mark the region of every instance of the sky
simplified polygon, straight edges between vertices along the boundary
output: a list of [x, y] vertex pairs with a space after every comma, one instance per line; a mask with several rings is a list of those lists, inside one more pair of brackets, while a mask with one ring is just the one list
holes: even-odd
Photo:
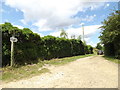
[[2, 15], [0, 17], [0, 23], [10, 22], [14, 26], [15, 26], [21, 29], [24, 28], [30, 28], [34, 33], [38, 33], [41, 37], [48, 35], [52, 35], [58, 37], [60, 36], [61, 29], [64, 29], [68, 35], [68, 38], [71, 38], [71, 36], [75, 35], [76, 39], [79, 35], [83, 36], [83, 32], [82, 25], [84, 26], [84, 35], [86, 43], [95, 47], [98, 42], [100, 42], [99, 38], [101, 30], [99, 27], [102, 26], [102, 23], [109, 15], [111, 13], [115, 10], [118, 10], [118, 0], [105, 0], [99, 1], [91, 0], [2, 0], [1, 3], [1, 7], [0, 13], [2, 13]]

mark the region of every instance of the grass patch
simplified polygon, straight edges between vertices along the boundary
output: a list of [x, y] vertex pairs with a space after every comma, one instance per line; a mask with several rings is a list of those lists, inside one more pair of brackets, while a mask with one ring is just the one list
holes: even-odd
[[120, 64], [120, 60], [115, 58], [116, 57], [111, 56], [107, 57], [109, 56], [101, 56], [103, 57], [107, 60]]
[[[86, 57], [91, 56], [94, 54], [90, 54], [88, 55], [82, 55], [78, 56], [68, 57], [64, 58], [56, 59], [49, 60], [39, 61], [39, 63], [30, 65], [23, 66], [16, 68], [11, 67], [9, 66], [2, 68], [2, 71], [0, 68], [0, 70], [2, 73], [2, 80], [3, 82], [7, 82], [19, 80], [25, 78], [25, 79], [28, 78], [33, 77], [31, 76], [39, 75], [43, 73], [50, 72], [49, 69], [45, 68], [43, 68], [41, 67], [45, 65], [43, 64], [58, 65], [63, 65], [73, 61], [77, 59]], [[43, 69], [40, 69], [41, 68]]]
[[23, 78], [29, 78], [33, 76], [42, 74], [43, 73], [49, 72], [49, 70], [50, 69], [44, 68], [40, 70], [38, 69], [40, 68], [39, 63], [38, 64], [28, 65], [17, 68], [10, 67], [6, 67], [2, 69], [3, 73], [2, 71], [2, 80], [3, 82], [7, 82], [19, 80]]
[[45, 64], [58, 65], [63, 65], [73, 61], [77, 59], [84, 58], [84, 57], [93, 56], [93, 54], [86, 54], [88, 55], [83, 55], [70, 57], [62, 58], [58, 59], [54, 59], [47, 61], [46, 59], [44, 62]]

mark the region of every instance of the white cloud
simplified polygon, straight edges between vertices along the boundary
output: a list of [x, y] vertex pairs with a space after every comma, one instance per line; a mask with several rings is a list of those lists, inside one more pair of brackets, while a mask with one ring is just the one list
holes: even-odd
[[[89, 38], [89, 37], [97, 32], [101, 31], [98, 29], [101, 25], [92, 25], [90, 26], [84, 26], [84, 32], [85, 38]], [[74, 34], [75, 35], [78, 37], [79, 35], [83, 35], [83, 31], [82, 27], [78, 28], [70, 28], [65, 31], [70, 35]], [[69, 35], [69, 37], [70, 37], [70, 36]]]
[[[45, 36], [41, 33], [37, 33], [36, 31], [36, 33], [40, 35], [40, 37], [44, 37]], [[34, 32], [34, 33], [35, 33], [35, 32]]]
[[37, 31], [37, 29], [33, 28], [30, 29], [34, 32], [32, 33], [37, 33], [37, 34], [41, 36], [39, 37], [44, 37], [45, 35]]
[[94, 15], [90, 16], [87, 15], [86, 17], [82, 18], [81, 17], [81, 21], [94, 21], [92, 20], [96, 17], [95, 13]]
[[103, 7], [106, 8], [110, 6], [110, 4], [108, 3]]
[[18, 29], [23, 29], [25, 27], [18, 25], [12, 25], [14, 26], [20, 28]]
[[20, 12], [18, 11], [20, 10], [16, 9], [15, 8], [16, 12]]
[[60, 37], [60, 35], [61, 31], [56, 31], [49, 34], [56, 37]]
[[38, 31], [51, 31], [51, 28], [50, 28], [46, 26], [47, 21], [48, 20], [45, 19], [41, 20], [33, 24], [33, 25], [38, 27]]
[[[90, 41], [90, 39], [91, 37], [97, 33], [101, 32], [100, 31], [100, 29], [97, 29], [102, 25], [92, 25], [90, 26], [84, 26], [84, 30], [85, 40], [87, 43], [88, 44], [89, 44], [93, 46], [97, 45], [93, 43]], [[71, 38], [72, 35], [75, 35], [76, 37], [76, 39], [79, 35], [83, 36], [83, 31], [82, 27], [78, 27], [80, 28], [69, 28], [65, 30], [68, 35], [68, 38]], [[49, 34], [55, 36], [57, 37], [61, 37], [60, 36], [61, 31], [56, 31]]]
[[1, 8], [0, 10], [0, 14], [1, 13], [5, 12], [5, 10]]
[[[92, 25], [90, 26], [84, 26], [84, 32], [85, 38], [87, 38], [93, 34], [97, 32], [101, 32], [100, 31], [98, 28], [102, 25]], [[66, 32], [67, 34], [68, 32], [68, 36], [70, 39], [71, 35], [76, 35], [78, 38], [79, 35], [83, 35], [83, 31], [82, 27], [78, 27], [80, 28], [69, 28], [65, 30]], [[60, 36], [60, 32], [62, 31], [56, 31], [49, 34], [55, 36]]]
[[106, 4], [106, 5], [108, 8], [110, 4]]
[[24, 19], [22, 19], [19, 21], [26, 25], [27, 24]]
[[61, 20], [57, 19], [58, 23], [56, 22], [54, 22], [55, 18], [53, 21], [51, 19], [51, 23], [48, 23], [46, 19], [41, 20], [33, 24], [33, 25], [38, 27], [38, 31], [42, 32], [43, 31], [49, 31], [56, 30], [66, 27], [70, 27], [74, 25], [79, 25], [79, 21], [89, 21], [87, 22], [92, 21], [93, 21], [93, 19], [97, 16], [95, 15], [90, 16], [86, 15], [83, 19], [83, 17], [79, 18], [77, 17], [74, 19], [61, 19], [63, 20], [59, 19]]
[[104, 5], [104, 3], [86, 2], [90, 0], [86, 0], [56, 0], [5, 0], [5, 4], [10, 6], [14, 8], [16, 8], [16, 10], [18, 10], [22, 11], [24, 15], [24, 19], [20, 21], [22, 21], [25, 25], [28, 22], [35, 22], [32, 24], [38, 27], [40, 31], [45, 31], [49, 30], [62, 28], [68, 26], [75, 24], [77, 24], [81, 22], [82, 21], [91, 21], [96, 16], [86, 16], [84, 19], [80, 18], [70, 18], [74, 16], [79, 12], [81, 12], [86, 11], [86, 10], [91, 8], [91, 10], [93, 10], [100, 7]]
[[91, 41], [89, 42], [87, 42], [87, 44], [93, 46], [94, 48], [97, 44]]

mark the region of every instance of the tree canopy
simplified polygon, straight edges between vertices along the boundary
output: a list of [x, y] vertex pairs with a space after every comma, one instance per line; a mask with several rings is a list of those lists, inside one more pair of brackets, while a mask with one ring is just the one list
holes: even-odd
[[104, 49], [103, 48], [101, 44], [102, 43], [97, 43], [97, 44], [96, 48], [100, 50]]
[[111, 55], [116, 56], [118, 58], [120, 58], [120, 11], [116, 11], [112, 13], [111, 13], [109, 17], [108, 15], [108, 18], [101, 23], [104, 24], [100, 27], [102, 31], [100, 37], [98, 38], [100, 38], [102, 43], [104, 44], [105, 50], [105, 55], [109, 55], [107, 56]]

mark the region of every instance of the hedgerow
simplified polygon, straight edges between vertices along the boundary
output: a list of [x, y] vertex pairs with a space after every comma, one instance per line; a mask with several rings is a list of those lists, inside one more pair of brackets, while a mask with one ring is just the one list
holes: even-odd
[[[15, 42], [14, 49], [15, 64], [21, 65], [28, 64], [37, 63], [38, 61], [38, 59], [43, 60], [49, 60], [53, 58], [59, 58], [78, 55], [84, 55], [87, 51], [87, 54], [93, 53], [92, 51], [92, 47], [88, 46], [85, 46], [81, 40], [73, 39], [68, 39], [56, 37], [48, 35], [49, 36], [40, 37], [38, 34], [34, 33], [29, 29], [28, 28], [20, 29], [16, 27], [15, 27], [9, 23], [6, 22], [5, 24], [1, 24], [0, 26], [2, 30], [2, 66], [10, 65], [10, 51], [11, 45], [10, 38], [13, 34], [17, 39], [18, 37], [18, 42]], [[87, 47], [87, 49], [84, 48]]]

